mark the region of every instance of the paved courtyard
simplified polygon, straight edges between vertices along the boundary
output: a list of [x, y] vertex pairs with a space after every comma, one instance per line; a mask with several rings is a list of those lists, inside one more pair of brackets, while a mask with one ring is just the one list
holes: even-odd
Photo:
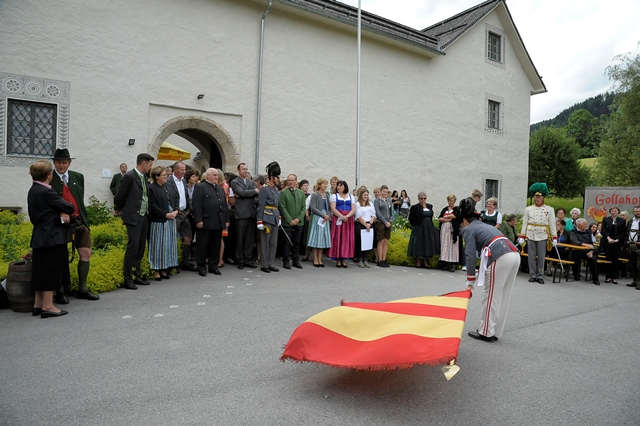
[[6, 310], [0, 311], [0, 424], [5, 425], [536, 425], [640, 425], [640, 292], [625, 286], [629, 279], [618, 285], [577, 282], [541, 285], [527, 282], [528, 276], [519, 273], [512, 297], [507, 329], [498, 343], [474, 341], [465, 334], [478, 327], [480, 292], [471, 300], [459, 357], [460, 372], [448, 383], [439, 367], [418, 366], [407, 370], [364, 372], [277, 360], [294, 328], [313, 314], [345, 301], [383, 301], [426, 295], [436, 295], [463, 288], [464, 273], [400, 267], [364, 270], [351, 265], [347, 270], [328, 266], [322, 270], [305, 263], [305, 269], [266, 274], [255, 270], [225, 266], [220, 277], [185, 272], [136, 291], [119, 290], [101, 295], [99, 303], [70, 298], [69, 316], [44, 320]]

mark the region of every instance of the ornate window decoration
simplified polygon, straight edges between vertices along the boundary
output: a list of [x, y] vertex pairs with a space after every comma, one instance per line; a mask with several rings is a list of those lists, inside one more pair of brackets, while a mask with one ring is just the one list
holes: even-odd
[[505, 106], [503, 98], [496, 96], [487, 94], [485, 97], [486, 112], [485, 113], [485, 131], [491, 133], [501, 135], [504, 133], [504, 112]]
[[69, 131], [70, 83], [66, 82], [0, 72], [0, 166], [25, 166], [30, 164], [35, 160], [45, 158], [51, 158], [56, 148], [68, 148], [69, 138]]

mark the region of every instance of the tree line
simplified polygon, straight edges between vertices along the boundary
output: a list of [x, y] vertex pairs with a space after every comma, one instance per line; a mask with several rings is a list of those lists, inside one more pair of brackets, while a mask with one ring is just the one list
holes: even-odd
[[[640, 186], [640, 54], [632, 58], [629, 54], [614, 56], [614, 65], [607, 67], [606, 73], [612, 82], [612, 91], [588, 99], [565, 110], [553, 119], [531, 125], [529, 152], [529, 184], [540, 181], [546, 181], [553, 196], [570, 198], [583, 195], [585, 186]], [[586, 167], [578, 161], [583, 158], [595, 158], [595, 165], [591, 168]]]

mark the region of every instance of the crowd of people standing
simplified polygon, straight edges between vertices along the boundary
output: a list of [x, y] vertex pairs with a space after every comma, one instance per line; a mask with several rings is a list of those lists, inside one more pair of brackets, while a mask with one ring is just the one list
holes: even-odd
[[[517, 218], [514, 214], [504, 216], [498, 210], [498, 199], [488, 198], [485, 210], [464, 218], [453, 194], [446, 196], [447, 205], [437, 215], [425, 192], [419, 192], [413, 205], [406, 191], [392, 191], [384, 184], [370, 190], [362, 186], [351, 191], [347, 182], [335, 176], [328, 180], [320, 177], [310, 190], [308, 180], [298, 181], [297, 174], [290, 174], [281, 183], [279, 163], [273, 161], [265, 168], [265, 175], [250, 176], [246, 163], [239, 163], [234, 174], [210, 167], [203, 174], [179, 161], [171, 167], [153, 166], [154, 157], [145, 153], [138, 155], [135, 168], [129, 170], [124, 162], [111, 184], [115, 213], [126, 227], [128, 240], [123, 262], [123, 288], [134, 290], [151, 282], [142, 275], [141, 263], [148, 242], [148, 260], [156, 281], [170, 279], [172, 271], [195, 271], [201, 276], [220, 275], [225, 264], [235, 264], [238, 269], [259, 268], [265, 273], [280, 272], [275, 259], [280, 258], [284, 269], [303, 268], [302, 262], [310, 260], [315, 268], [325, 267], [324, 259], [331, 258], [337, 268], [347, 268], [351, 259], [359, 268], [369, 268], [372, 256], [377, 267], [388, 268], [387, 253], [393, 222], [397, 216], [407, 217], [411, 230], [407, 255], [414, 259], [416, 268], [430, 267], [429, 260], [437, 256], [443, 269], [455, 272], [460, 265], [470, 278], [476, 268], [469, 271], [470, 257], [465, 251], [463, 229], [476, 219], [499, 233], [484, 233], [483, 237], [500, 235], [515, 246], [527, 244], [530, 281], [544, 283], [545, 257], [552, 254], [548, 245], [566, 242], [585, 246], [585, 250], [574, 251], [574, 279], [580, 280], [579, 264], [582, 259], [590, 266], [594, 284], [598, 284], [597, 246], [603, 251], [610, 264], [605, 281], [617, 284], [620, 252], [625, 248], [630, 251], [634, 275], [632, 285], [640, 289], [637, 274], [638, 268], [640, 206], [634, 209], [634, 218], [626, 222], [617, 207], [612, 207], [601, 228], [591, 231], [577, 209], [571, 210], [569, 219], [561, 207], [556, 218], [552, 208], [544, 204], [546, 185], [533, 189], [535, 203], [525, 210], [521, 233], [514, 228]], [[70, 285], [68, 266], [54, 268], [50, 263], [68, 253], [69, 233], [75, 235], [73, 248], [79, 255], [78, 269], [79, 285], [75, 297], [99, 301], [99, 296], [88, 291], [86, 285], [92, 245], [84, 204], [84, 177], [69, 169], [72, 160], [67, 149], [58, 149], [54, 158], [54, 170], [47, 161], [38, 161], [30, 168], [34, 184], [29, 194], [29, 214], [34, 226], [34, 288], [37, 292], [33, 313], [44, 318], [65, 315], [52, 303], [67, 304]], [[56, 238], [44, 242], [41, 233], [49, 230], [53, 216], [58, 222]], [[44, 286], [42, 269], [57, 270], [55, 284]], [[467, 210], [484, 196], [476, 189], [465, 202]], [[554, 251], [561, 259], [566, 251], [561, 247]], [[178, 252], [180, 238], [182, 253]]]

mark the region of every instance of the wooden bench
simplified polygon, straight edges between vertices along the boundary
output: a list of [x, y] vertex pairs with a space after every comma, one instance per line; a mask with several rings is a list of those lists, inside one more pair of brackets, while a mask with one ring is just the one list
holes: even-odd
[[[569, 269], [564, 266], [571, 266], [576, 263], [572, 261], [562, 259], [562, 263], [559, 259], [550, 257], [545, 257], [545, 260], [553, 263], [554, 267], [552, 277], [552, 282], [556, 284], [556, 278], [557, 272], [560, 267], [561, 262], [564, 269], [565, 277], [566, 278], [565, 282], [569, 282]], [[558, 283], [562, 282], [561, 281], [562, 275], [562, 268], [560, 273], [558, 277]], [[528, 253], [521, 252], [520, 255], [524, 257], [528, 257]]]

